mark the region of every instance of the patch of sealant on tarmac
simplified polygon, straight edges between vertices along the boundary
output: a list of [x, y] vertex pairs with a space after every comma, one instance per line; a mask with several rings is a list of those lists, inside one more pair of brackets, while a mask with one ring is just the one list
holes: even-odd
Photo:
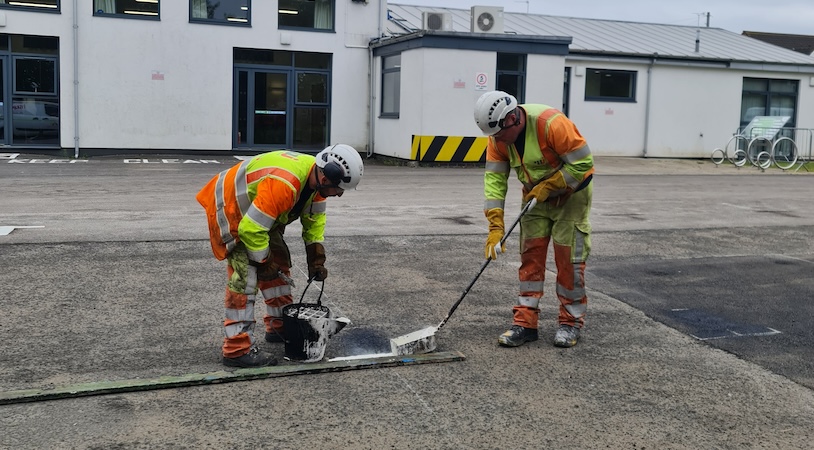
[[367, 355], [378, 355], [385, 354], [390, 351], [390, 346], [389, 339], [380, 331], [363, 328], [354, 328], [343, 332], [332, 339], [332, 345], [337, 350], [333, 353], [344, 356]]

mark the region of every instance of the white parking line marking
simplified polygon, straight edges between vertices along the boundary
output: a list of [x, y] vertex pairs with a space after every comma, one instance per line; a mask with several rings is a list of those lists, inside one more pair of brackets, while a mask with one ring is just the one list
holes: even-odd
[[10, 234], [14, 229], [31, 228], [44, 228], [44, 226], [0, 226], [0, 236], [4, 236]]

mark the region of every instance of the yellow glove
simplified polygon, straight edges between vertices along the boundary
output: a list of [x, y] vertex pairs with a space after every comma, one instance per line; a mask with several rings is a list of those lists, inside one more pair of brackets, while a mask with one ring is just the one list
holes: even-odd
[[562, 171], [560, 170], [550, 177], [537, 184], [523, 199], [527, 202], [532, 198], [536, 198], [539, 204], [546, 201], [551, 193], [554, 191], [567, 189], [568, 187], [565, 181]]
[[[485, 211], [485, 215], [489, 221], [489, 232], [485, 247], [485, 258], [496, 260], [497, 258], [497, 251], [496, 247], [500, 242], [503, 237], [504, 231], [504, 212], [502, 208], [494, 208]], [[501, 252], [505, 252], [505, 242], [501, 247]]]

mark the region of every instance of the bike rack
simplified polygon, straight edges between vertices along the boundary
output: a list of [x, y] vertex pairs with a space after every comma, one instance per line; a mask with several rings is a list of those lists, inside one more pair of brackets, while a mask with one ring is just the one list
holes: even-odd
[[[734, 166], [741, 167], [748, 161], [754, 166], [764, 170], [773, 165], [785, 171], [790, 170], [796, 172], [803, 168], [810, 171], [805, 164], [814, 160], [814, 129], [776, 126], [755, 126], [761, 122], [753, 120], [749, 125], [737, 129], [724, 148], [717, 148], [713, 150], [711, 157], [714, 164], [719, 165], [725, 160], [729, 160]], [[787, 122], [787, 117], [774, 117], [774, 125]], [[764, 124], [769, 123], [768, 119], [774, 116], [765, 116], [761, 118]]]

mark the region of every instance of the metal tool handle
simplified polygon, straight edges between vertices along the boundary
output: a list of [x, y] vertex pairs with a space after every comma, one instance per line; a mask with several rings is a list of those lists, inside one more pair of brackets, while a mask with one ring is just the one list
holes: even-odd
[[[315, 277], [311, 277], [310, 279], [309, 277], [307, 284], [302, 293], [299, 303], [302, 304], [306, 292], [312, 283], [314, 281]], [[321, 298], [324, 291], [324, 280], [322, 280], [322, 285], [320, 289], [320, 293], [317, 300], [317, 305], [321, 305]]]
[[[492, 260], [491, 254], [482, 264], [478, 272], [465, 289], [460, 297], [451, 308], [444, 319], [439, 324], [436, 329], [439, 329], [443, 327], [460, 304], [488, 265]], [[523, 208], [515, 220], [505, 233], [497, 246], [502, 246], [503, 244], [524, 215], [537, 204], [536, 198], [532, 198]]]

